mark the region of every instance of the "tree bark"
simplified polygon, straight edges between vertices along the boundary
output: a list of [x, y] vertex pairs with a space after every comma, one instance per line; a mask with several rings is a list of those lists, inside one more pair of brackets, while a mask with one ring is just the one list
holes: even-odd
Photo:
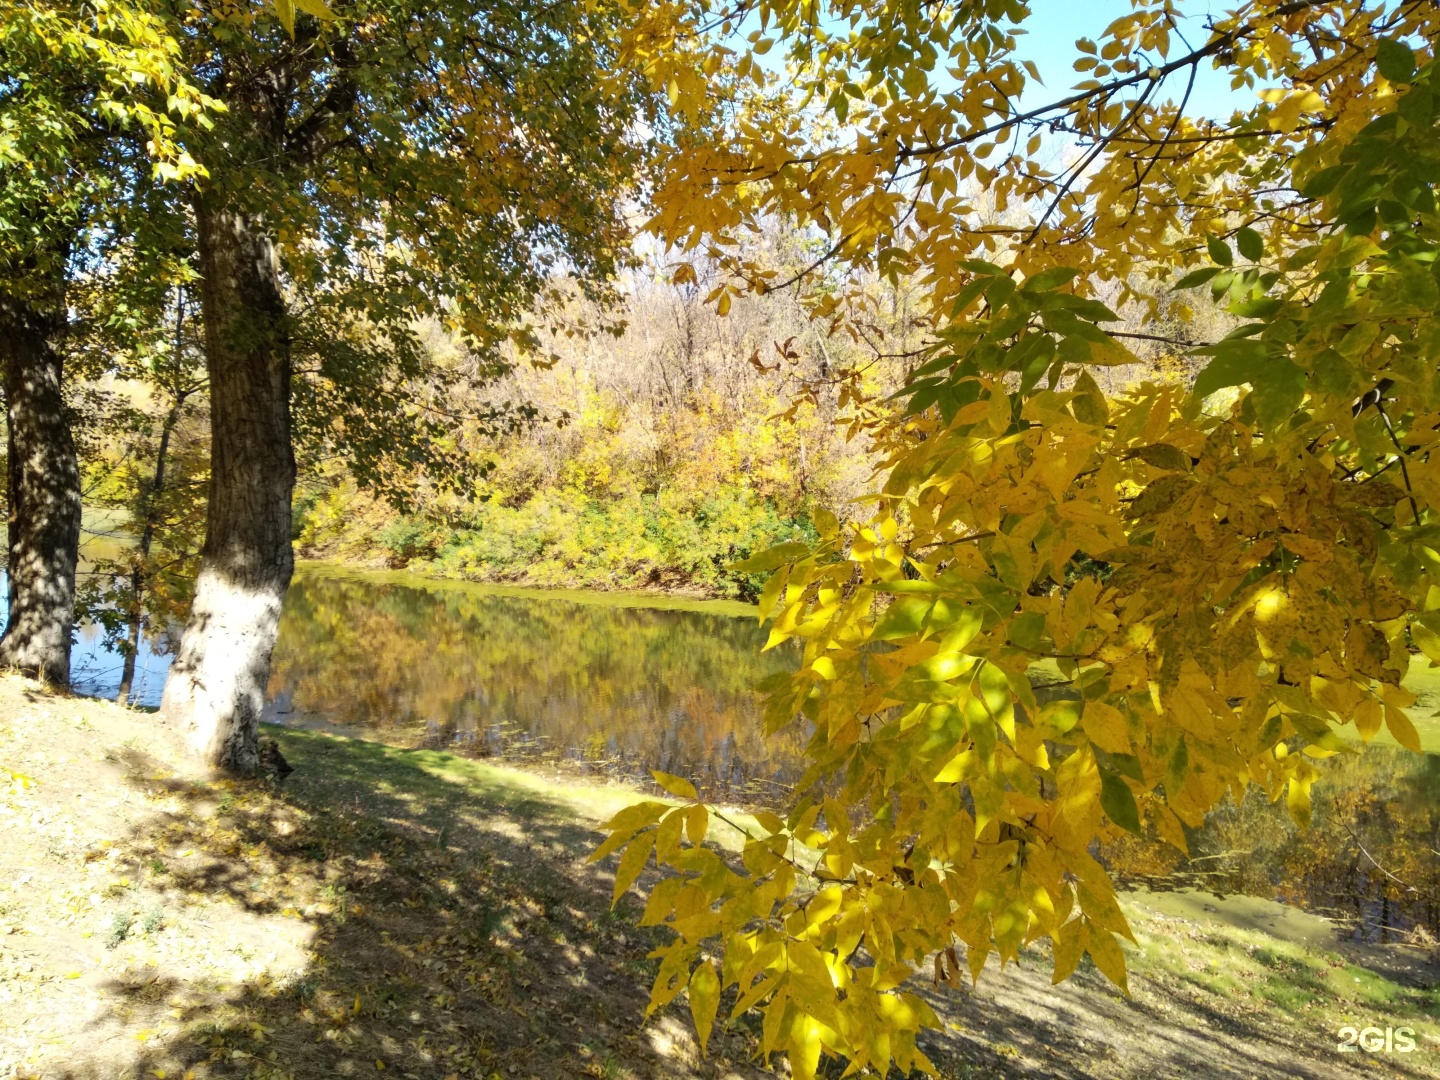
[[4, 363], [8, 418], [8, 621], [0, 647], [0, 662], [57, 685], [68, 686], [76, 572], [82, 515], [78, 458], [62, 392], [62, 357], [53, 342], [66, 323], [62, 287], [53, 287], [47, 296], [0, 296], [0, 360]]
[[162, 713], [180, 723], [196, 753], [213, 766], [238, 775], [253, 775], [258, 769], [258, 729], [282, 602], [292, 574], [291, 503], [295, 477], [290, 414], [290, 366], [286, 314], [274, 245], [261, 220], [226, 204], [222, 195], [201, 194], [195, 202], [201, 305], [209, 380], [212, 442], [206, 537], [193, 607], [162, 698]]

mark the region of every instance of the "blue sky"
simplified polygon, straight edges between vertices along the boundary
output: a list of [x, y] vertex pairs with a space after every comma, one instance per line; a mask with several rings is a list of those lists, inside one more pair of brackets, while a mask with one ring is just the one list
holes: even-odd
[[[1030, 0], [1031, 15], [1024, 22], [1017, 56], [1035, 61], [1045, 85], [1028, 87], [1021, 99], [1021, 108], [1032, 108], [1063, 97], [1083, 76], [1073, 70], [1073, 63], [1080, 55], [1074, 41], [1085, 36], [1097, 41], [1112, 20], [1133, 10], [1130, 0]], [[1236, 109], [1247, 109], [1256, 102], [1254, 89], [1231, 90], [1227, 73], [1214, 70], [1207, 61], [1200, 66], [1187, 108], [1187, 114], [1226, 119]], [[1202, 44], [1207, 39], [1206, 20], [1210, 14], [1222, 15], [1228, 8], [1224, 0], [1181, 0], [1184, 22], [1178, 30], [1193, 47]], [[1184, 93], [1187, 73], [1177, 72], [1166, 82], [1165, 93], [1177, 101]], [[772, 70], [783, 70], [785, 50], [777, 48], [758, 60], [762, 67]], [[738, 40], [758, 28], [758, 20], [753, 15], [734, 31]], [[1172, 38], [1172, 59], [1185, 51], [1184, 43]], [[937, 70], [936, 83], [942, 87], [949, 77]]]
[[[1074, 43], [1081, 36], [1096, 40], [1112, 20], [1133, 10], [1129, 0], [1031, 0], [1031, 15], [1023, 25], [1026, 31], [1017, 50], [1020, 58], [1034, 60], [1046, 85], [1029, 89], [1022, 101], [1032, 108], [1059, 97], [1083, 77], [1071, 67], [1079, 54]], [[1254, 89], [1231, 90], [1228, 75], [1204, 63], [1198, 73], [1186, 112], [1191, 114], [1226, 118], [1235, 108], [1247, 108], [1256, 102]], [[1198, 47], [1207, 39], [1206, 18], [1210, 13], [1224, 14], [1226, 5], [1201, 1], [1180, 4], [1187, 17], [1178, 30], [1191, 45]], [[1176, 72], [1165, 89], [1177, 100], [1184, 92], [1186, 74]], [[1182, 42], [1172, 39], [1172, 58], [1186, 51]]]

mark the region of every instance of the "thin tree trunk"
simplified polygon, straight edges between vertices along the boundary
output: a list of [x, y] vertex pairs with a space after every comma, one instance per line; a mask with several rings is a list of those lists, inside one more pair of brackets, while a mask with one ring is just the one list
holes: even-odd
[[144, 583], [144, 574], [137, 568], [131, 572], [131, 601], [132, 607], [127, 627], [127, 647], [123, 656], [121, 677], [115, 700], [120, 705], [128, 705], [134, 680], [137, 656], [140, 645], [142, 626], [140, 608]]
[[291, 504], [295, 475], [290, 422], [290, 370], [285, 313], [274, 246], [259, 220], [226, 206], [216, 195], [200, 195], [195, 203], [201, 302], [209, 380], [212, 445], [206, 540], [191, 613], [164, 691], [161, 711], [182, 725], [195, 752], [212, 765], [239, 775], [252, 775], [258, 767], [258, 728], [282, 602], [292, 573]]
[[0, 647], [0, 662], [56, 684], [68, 686], [76, 571], [82, 515], [78, 458], [63, 398], [61, 357], [53, 341], [64, 325], [63, 289], [56, 287], [42, 305], [10, 296], [0, 296], [0, 360], [4, 363], [8, 414], [8, 621]]
[[174, 349], [174, 382], [172, 386], [172, 403], [163, 422], [156, 454], [154, 475], [144, 495], [142, 529], [137, 548], [137, 557], [131, 574], [130, 615], [128, 625], [127, 643], [116, 700], [121, 705], [127, 704], [131, 693], [141, 636], [144, 593], [147, 586], [146, 566], [153, 543], [158, 501], [164, 489], [169, 442], [190, 392], [179, 385], [183, 360], [183, 331], [185, 316], [185, 296], [183, 290], [178, 294]]
[[164, 420], [156, 455], [154, 475], [145, 496], [143, 526], [137, 546], [137, 560], [131, 574], [131, 610], [127, 631], [128, 647], [124, 656], [121, 679], [116, 699], [119, 704], [127, 704], [131, 693], [143, 621], [142, 616], [144, 593], [148, 583], [145, 569], [153, 543], [158, 500], [163, 491], [169, 442], [174, 428], [179, 419], [187, 394], [178, 393]]

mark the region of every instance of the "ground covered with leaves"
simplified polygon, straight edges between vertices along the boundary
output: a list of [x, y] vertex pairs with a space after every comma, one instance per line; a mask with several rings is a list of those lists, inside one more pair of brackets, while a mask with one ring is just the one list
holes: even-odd
[[[18, 678], [0, 678], [0, 1077], [9, 1078], [317, 1078], [384, 1075], [440, 1080], [501, 1077], [761, 1077], [749, 1017], [712, 1036], [709, 1059], [699, 1057], [682, 1003], [644, 1019], [659, 932], [635, 926], [647, 878], [610, 913], [612, 873], [586, 862], [601, 821], [637, 796], [624, 788], [595, 788], [451, 757], [299, 732], [276, 732], [296, 772], [283, 787], [209, 779], [187, 766], [177, 735], [157, 717], [90, 700], [53, 696]], [[1040, 953], [970, 989], [932, 988], [926, 973], [916, 979], [947, 1024], [925, 1047], [944, 1076], [1425, 1076], [1440, 1073], [1440, 969], [1413, 951], [1342, 946], [1264, 907], [1236, 920], [1219, 906], [1137, 897], [1127, 905], [1141, 945], [1131, 955], [1133, 998], [1124, 1000], [1092, 969], [1054, 990]], [[1418, 1049], [1409, 1053], [1339, 1053], [1336, 1029], [1344, 1024], [1415, 1027]]]

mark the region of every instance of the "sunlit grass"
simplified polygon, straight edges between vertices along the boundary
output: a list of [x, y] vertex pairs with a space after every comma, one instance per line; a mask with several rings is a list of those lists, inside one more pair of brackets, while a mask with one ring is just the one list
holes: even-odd
[[1208, 923], [1159, 915], [1145, 899], [1124, 901], [1140, 946], [1126, 951], [1133, 974], [1175, 980], [1208, 997], [1263, 1012], [1273, 1012], [1323, 1025], [1359, 1014], [1371, 1014], [1389, 1024], [1409, 1023], [1419, 1033], [1440, 1038], [1440, 986], [1410, 985], [1398, 978], [1352, 961], [1333, 937], [1291, 941], [1246, 926], [1254, 900], [1238, 905], [1238, 913], [1227, 910], [1228, 901], [1207, 896], [1206, 909], [1214, 914]]

